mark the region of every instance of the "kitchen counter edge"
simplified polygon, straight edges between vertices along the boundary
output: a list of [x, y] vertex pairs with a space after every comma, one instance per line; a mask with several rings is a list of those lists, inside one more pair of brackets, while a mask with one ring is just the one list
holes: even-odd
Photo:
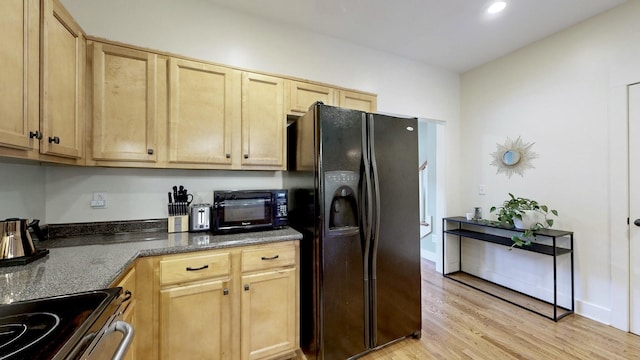
[[37, 247], [47, 248], [51, 252], [43, 258], [26, 265], [6, 267], [0, 267], [0, 304], [6, 304], [15, 302], [107, 288], [139, 257], [157, 256], [253, 245], [302, 239], [302, 234], [291, 228], [274, 230], [223, 235], [214, 235], [207, 233], [141, 233], [57, 239], [39, 243]]

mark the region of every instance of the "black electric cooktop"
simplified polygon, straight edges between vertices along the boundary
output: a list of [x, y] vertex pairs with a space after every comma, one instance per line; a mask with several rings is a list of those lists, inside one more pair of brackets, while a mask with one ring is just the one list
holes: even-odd
[[92, 334], [94, 329], [99, 329], [114, 312], [117, 305], [113, 301], [121, 293], [121, 288], [107, 289], [13, 303], [0, 306], [0, 360], [11, 359], [64, 359], [73, 358], [73, 353], [80, 351], [93, 339]]

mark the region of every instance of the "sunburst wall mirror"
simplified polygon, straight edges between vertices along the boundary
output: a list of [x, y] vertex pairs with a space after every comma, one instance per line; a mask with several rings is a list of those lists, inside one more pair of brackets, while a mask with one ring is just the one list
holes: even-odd
[[497, 150], [491, 154], [494, 160], [491, 164], [497, 167], [497, 174], [504, 173], [509, 178], [514, 174], [518, 174], [523, 177], [526, 169], [536, 168], [531, 164], [531, 160], [540, 157], [536, 153], [531, 150], [534, 143], [526, 143], [519, 137], [514, 141], [508, 138], [504, 144], [497, 144]]

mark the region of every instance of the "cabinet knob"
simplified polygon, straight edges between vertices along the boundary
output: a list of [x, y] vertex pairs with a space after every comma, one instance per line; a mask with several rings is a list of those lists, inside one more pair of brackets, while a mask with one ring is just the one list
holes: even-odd
[[229, 294], [229, 290], [228, 288], [224, 288], [223, 291], [223, 295], [227, 295]]
[[248, 159], [249, 158], [249, 154], [245, 154], [243, 155], [244, 159]]
[[244, 290], [247, 291], [251, 288], [250, 287], [249, 284], [245, 284], [244, 286]]
[[640, 226], [640, 219], [635, 219], [633, 223], [634, 223], [635, 226]]
[[60, 144], [60, 138], [57, 136], [53, 136], [55, 137], [49, 137], [48, 140], [49, 143]]
[[29, 134], [29, 138], [34, 138], [38, 140], [42, 139], [42, 133], [40, 131], [36, 131], [34, 132], [30, 132]]
[[225, 155], [227, 159], [231, 157], [231, 154], [230, 153], [226, 153], [226, 155]]
[[152, 149], [147, 149], [147, 151], [148, 155], [152, 155], [154, 154], [154, 150]]

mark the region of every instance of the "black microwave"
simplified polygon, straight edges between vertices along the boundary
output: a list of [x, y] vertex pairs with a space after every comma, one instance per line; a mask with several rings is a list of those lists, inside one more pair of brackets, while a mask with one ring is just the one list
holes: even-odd
[[276, 229], [281, 228], [288, 225], [287, 210], [287, 202], [288, 194], [287, 190], [234, 190], [232, 191], [214, 191], [213, 217], [213, 226], [212, 231], [215, 233], [226, 233], [248, 231]]

